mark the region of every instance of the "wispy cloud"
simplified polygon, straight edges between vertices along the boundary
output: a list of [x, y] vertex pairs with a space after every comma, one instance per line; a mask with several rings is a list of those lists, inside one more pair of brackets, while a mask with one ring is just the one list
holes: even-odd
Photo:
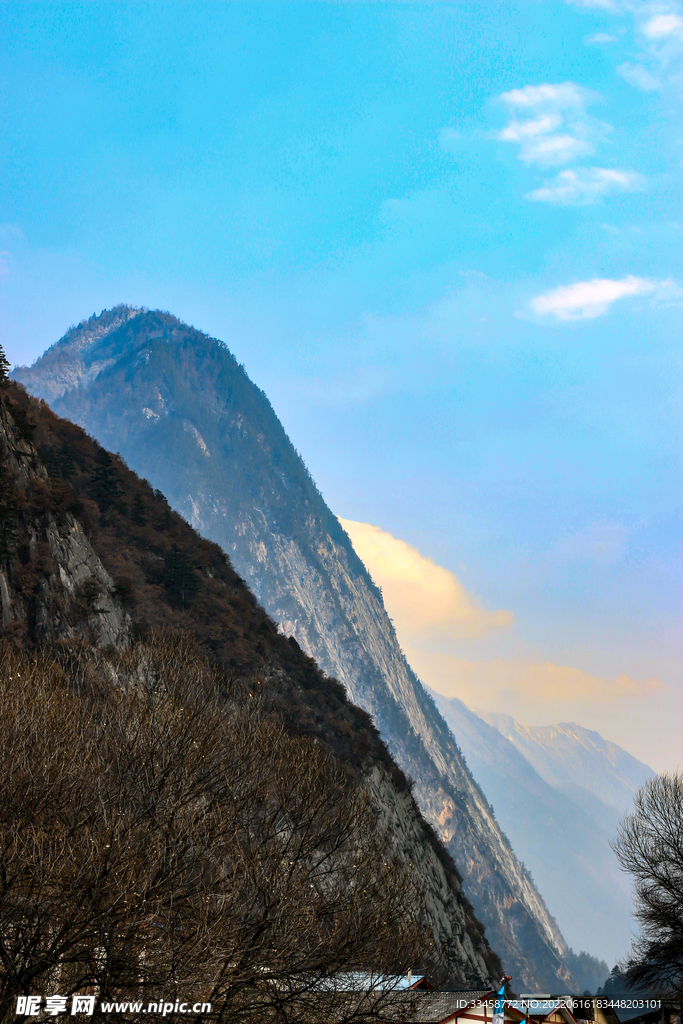
[[660, 77], [654, 75], [641, 64], [632, 64], [627, 61], [618, 66], [616, 70], [621, 77], [631, 85], [640, 90], [646, 92], [653, 92], [659, 90], [662, 85], [662, 81]]
[[[567, 0], [567, 2], [586, 7], [599, 7], [609, 13], [624, 16], [631, 16], [636, 40], [640, 42], [639, 51], [633, 55], [635, 59], [621, 63], [616, 69], [619, 75], [632, 86], [643, 92], [654, 92], [671, 85], [680, 87], [683, 81], [681, 62], [683, 55], [683, 10], [680, 0], [671, 0], [667, 3], [656, 2], [649, 0], [613, 0], [603, 3], [598, 0]], [[610, 33], [600, 32], [586, 39], [587, 44], [605, 43], [616, 41], [616, 37]], [[620, 34], [626, 32], [626, 27], [622, 25], [618, 30]]]
[[586, 45], [596, 45], [613, 43], [618, 41], [618, 36], [616, 36], [604, 33], [595, 33], [595, 34], [585, 39]]
[[530, 301], [530, 309], [539, 316], [551, 316], [560, 321], [565, 321], [594, 318], [605, 314], [616, 301], [629, 297], [648, 295], [659, 301], [679, 303], [683, 297], [683, 291], [673, 280], [654, 281], [630, 275], [620, 280], [603, 279], [599, 278], [558, 287], [535, 297]]
[[385, 604], [400, 636], [412, 642], [475, 638], [512, 624], [513, 616], [510, 611], [486, 611], [463, 586], [452, 572], [422, 555], [417, 549], [376, 526], [340, 519], [342, 525], [349, 535], [356, 551], [377, 584], [382, 587]]
[[607, 168], [590, 167], [588, 168], [564, 169], [553, 178], [545, 182], [543, 186], [527, 193], [526, 198], [538, 202], [545, 202], [557, 205], [578, 206], [589, 205], [614, 192], [634, 192], [643, 188], [645, 181], [642, 176], [634, 172]]
[[510, 120], [497, 136], [501, 141], [519, 144], [519, 157], [526, 163], [547, 167], [568, 164], [576, 159], [593, 153], [597, 142], [609, 128], [587, 113], [587, 106], [600, 98], [598, 94], [572, 82], [555, 84], [530, 85], [503, 93], [499, 99], [509, 110]]
[[591, 674], [573, 666], [559, 665], [549, 661], [538, 663], [521, 659], [496, 659], [489, 661], [469, 660], [438, 652], [428, 652], [416, 658], [411, 649], [411, 659], [416, 661], [415, 667], [423, 679], [434, 689], [448, 697], [456, 696], [470, 703], [483, 708], [499, 708], [502, 698], [508, 703], [531, 700], [538, 706], [573, 703], [578, 702], [585, 705], [603, 705], [623, 701], [645, 699], [666, 689], [663, 683], [655, 677], [637, 679], [624, 672], [613, 678]]
[[567, 0], [570, 4], [587, 8], [595, 8], [604, 10], [611, 13], [619, 13], [623, 8], [623, 4], [617, 0]]

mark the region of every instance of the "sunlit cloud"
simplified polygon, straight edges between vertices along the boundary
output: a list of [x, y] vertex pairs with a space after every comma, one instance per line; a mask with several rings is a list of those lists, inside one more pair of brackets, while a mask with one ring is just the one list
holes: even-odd
[[489, 661], [465, 659], [441, 652], [417, 652], [411, 648], [410, 657], [422, 680], [433, 689], [447, 697], [457, 697], [474, 706], [489, 709], [517, 701], [528, 707], [530, 703], [548, 707], [571, 704], [594, 705], [606, 705], [635, 700], [644, 700], [667, 689], [656, 677], [636, 679], [626, 673], [610, 678], [585, 672], [575, 667], [555, 664], [549, 661], [537, 663], [521, 659], [493, 659]]
[[511, 120], [496, 136], [500, 141], [519, 144], [519, 156], [524, 163], [542, 166], [560, 166], [593, 153], [597, 142], [610, 127], [600, 123], [586, 112], [587, 105], [600, 98], [597, 94], [572, 82], [555, 84], [530, 85], [503, 93], [498, 99], [510, 110]]
[[501, 94], [500, 99], [510, 106], [523, 109], [538, 110], [545, 108], [555, 108], [559, 110], [565, 110], [569, 109], [582, 110], [590, 100], [597, 98], [597, 94], [573, 82], [566, 82], [557, 84], [544, 84], [536, 86], [527, 85], [522, 88], [511, 90]]
[[658, 287], [657, 283], [630, 275], [622, 280], [596, 279], [558, 287], [533, 298], [530, 303], [532, 311], [540, 316], [552, 316], [561, 321], [595, 318], [606, 313], [614, 302], [622, 298], [648, 294], [656, 292]]
[[452, 572], [420, 554], [417, 549], [376, 526], [340, 519], [353, 544], [354, 548], [375, 581], [382, 589], [385, 606], [393, 620], [399, 637], [412, 642], [482, 637], [491, 631], [510, 626], [514, 620], [511, 611], [486, 611], [463, 586]]
[[663, 84], [659, 77], [654, 75], [641, 64], [632, 64], [628, 62], [624, 62], [616, 68], [619, 75], [631, 85], [644, 92], [653, 92], [659, 90]]
[[[629, 723], [646, 718], [670, 690], [657, 677], [624, 671], [609, 675], [523, 653], [494, 658], [485, 654], [502, 642], [515, 644], [514, 630], [504, 634], [500, 629], [514, 624], [511, 611], [485, 611], [452, 573], [421, 554], [418, 550], [376, 526], [341, 519], [341, 523], [376, 582], [382, 587], [384, 602], [408, 661], [422, 682], [446, 697], [456, 697], [482, 712], [501, 711], [521, 720], [539, 724], [575, 720], [589, 727], [602, 729], [606, 712], [616, 741], [637, 752], [641, 746]], [[620, 524], [597, 524], [559, 544], [555, 554], [556, 563], [588, 559], [600, 565], [620, 558], [628, 540], [628, 530]], [[473, 643], [478, 646], [479, 656], [461, 657], [464, 650], [471, 652]]]
[[677, 14], [670, 13], [656, 15], [644, 24], [642, 28], [643, 33], [648, 39], [657, 40], [668, 37], [672, 35], [683, 35], [683, 17]]
[[635, 172], [607, 168], [589, 167], [590, 168], [564, 169], [552, 179], [545, 182], [542, 187], [534, 190], [526, 195], [527, 199], [559, 205], [578, 206], [591, 204], [614, 192], [632, 192], [641, 189], [645, 180]]

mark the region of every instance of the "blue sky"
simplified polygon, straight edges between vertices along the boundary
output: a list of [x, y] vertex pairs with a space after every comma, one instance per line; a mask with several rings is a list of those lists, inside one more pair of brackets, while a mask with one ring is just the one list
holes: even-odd
[[599, 731], [661, 770], [679, 763], [683, 728], [680, 644], [681, 354], [681, 124], [683, 5], [677, 0], [530, 0], [514, 4], [306, 3], [0, 3], [2, 118], [0, 338], [12, 363], [30, 363], [74, 322], [121, 301], [166, 309], [225, 341], [270, 398], [333, 510], [348, 522], [373, 526], [393, 540], [365, 554], [378, 579], [403, 566], [410, 579], [445, 584], [431, 625], [412, 619], [404, 588], [385, 587], [403, 645], [423, 677], [437, 689], [537, 725], [571, 719]]

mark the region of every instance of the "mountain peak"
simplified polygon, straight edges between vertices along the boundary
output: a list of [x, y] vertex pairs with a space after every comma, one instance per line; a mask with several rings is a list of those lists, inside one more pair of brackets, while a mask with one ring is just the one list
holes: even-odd
[[107, 363], [90, 359], [86, 365], [85, 353], [123, 324], [148, 311], [143, 307], [136, 307], [124, 304], [120, 304], [109, 310], [104, 310], [98, 315], [94, 313], [90, 318], [70, 327], [62, 338], [53, 345], [29, 367], [16, 365], [9, 377], [21, 381], [35, 395], [51, 402], [60, 397], [67, 391], [93, 379]]
[[[219, 545], [277, 625], [331, 676], [343, 683], [351, 700], [371, 715], [402, 770], [415, 780], [415, 794], [421, 810], [462, 870], [465, 891], [486, 928], [489, 940], [521, 985], [568, 989], [576, 984], [566, 963], [567, 945], [540, 894], [516, 857], [471, 774], [448, 727], [405, 660], [381, 597], [336, 516], [329, 509], [266, 397], [222, 343], [158, 310], [121, 315], [117, 325], [95, 337], [87, 322], [76, 330], [69, 353], [75, 383], [56, 397], [54, 410], [83, 426], [107, 448], [121, 452], [128, 464], [167, 496], [171, 505], [196, 529]], [[28, 371], [15, 374], [35, 394], [48, 395], [59, 363], [59, 346], [53, 347]]]

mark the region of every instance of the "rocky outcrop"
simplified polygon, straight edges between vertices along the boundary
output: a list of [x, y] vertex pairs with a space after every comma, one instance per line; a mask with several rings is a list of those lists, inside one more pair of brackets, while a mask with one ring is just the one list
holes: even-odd
[[[82, 525], [68, 510], [57, 517], [48, 507], [32, 509], [30, 501], [24, 501], [15, 559], [0, 561], [0, 596], [3, 632], [8, 635], [27, 630], [33, 640], [45, 640], [78, 635], [102, 646], [117, 646], [126, 638], [129, 620], [118, 598], [114, 582], [93, 549]], [[38, 458], [34, 447], [22, 436], [3, 396], [0, 391], [0, 465], [14, 477], [22, 495], [47, 481], [47, 471]], [[17, 517], [17, 510], [13, 509], [8, 513]]]
[[485, 961], [482, 955], [481, 935], [474, 922], [462, 913], [461, 904], [457, 897], [460, 887], [445, 870], [437, 849], [424, 842], [424, 824], [415, 814], [415, 803], [410, 793], [399, 792], [384, 771], [376, 768], [366, 780], [373, 805], [379, 809], [379, 818], [391, 838], [391, 851], [400, 863], [410, 866], [415, 882], [426, 895], [426, 914], [440, 946], [448, 951], [448, 959], [470, 966], [470, 979], [489, 977], [495, 984], [499, 980], [491, 975], [490, 964]]
[[422, 812], [448, 847], [464, 877], [464, 889], [508, 973], [524, 988], [566, 989], [575, 983], [564, 961], [568, 948], [535, 886], [510, 847], [445, 722], [404, 659], [379, 593], [338, 521], [325, 504], [264, 395], [250, 381], [223, 344], [189, 329], [168, 314], [141, 312], [123, 319], [89, 343], [82, 338], [100, 327], [89, 320], [50, 349], [30, 370], [19, 368], [14, 375], [39, 396], [52, 395], [72, 373], [74, 384], [55, 401], [57, 411], [82, 425], [105, 446], [118, 450], [138, 473], [147, 477], [200, 532], [220, 544], [271, 616], [330, 674], [344, 683], [352, 700], [371, 713], [395, 759], [415, 781], [414, 793]]

